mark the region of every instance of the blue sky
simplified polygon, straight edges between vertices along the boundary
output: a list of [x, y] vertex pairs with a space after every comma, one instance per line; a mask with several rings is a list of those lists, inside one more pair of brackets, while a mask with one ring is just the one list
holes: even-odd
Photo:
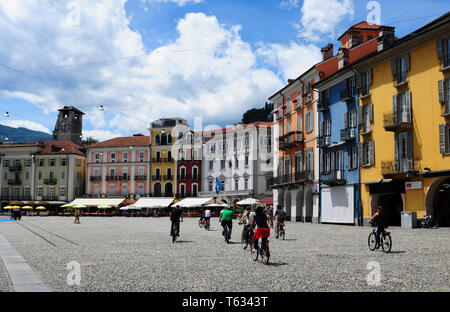
[[[258, 0], [221, 0], [100, 0], [96, 2], [85, 0], [68, 1], [40, 0], [19, 0], [0, 4], [0, 88], [0, 123], [13, 126], [24, 126], [36, 130], [52, 131], [57, 117], [56, 110], [64, 105], [74, 105], [86, 113], [84, 124], [85, 135], [103, 139], [140, 132], [146, 134], [149, 123], [157, 118], [177, 116], [188, 119], [192, 125], [195, 117], [203, 117], [203, 126], [210, 125], [225, 126], [239, 121], [247, 109], [263, 106], [266, 99], [285, 84], [286, 79], [296, 77], [320, 59], [320, 48], [332, 41], [338, 49], [337, 37], [351, 25], [367, 19], [369, 1], [345, 0]], [[396, 27], [396, 36], [402, 37], [450, 10], [450, 3], [444, 0], [424, 1], [393, 1], [380, 0], [381, 23]], [[98, 111], [99, 105], [105, 105], [105, 112]], [[75, 8], [67, 6], [72, 2], [79, 4]], [[7, 111], [11, 114], [8, 118], [3, 115]]]

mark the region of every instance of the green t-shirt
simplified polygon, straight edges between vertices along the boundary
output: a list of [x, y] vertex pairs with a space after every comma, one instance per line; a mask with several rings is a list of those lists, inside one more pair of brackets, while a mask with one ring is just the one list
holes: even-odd
[[227, 210], [229, 209], [222, 211], [222, 219], [220, 220], [225, 221], [229, 221], [233, 219], [234, 213], [232, 210]]

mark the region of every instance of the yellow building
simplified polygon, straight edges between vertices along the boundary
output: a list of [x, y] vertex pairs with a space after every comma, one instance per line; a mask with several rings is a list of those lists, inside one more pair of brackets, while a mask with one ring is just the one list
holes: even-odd
[[[415, 212], [418, 219], [430, 214], [436, 218], [440, 226], [450, 225], [450, 39], [450, 12], [399, 40], [394, 41], [393, 29], [388, 29], [379, 36], [378, 52], [364, 59], [352, 67], [356, 72], [369, 74], [358, 74], [359, 80], [356, 85], [360, 88], [359, 99], [359, 124], [368, 131], [361, 131], [359, 153], [361, 169], [360, 173], [362, 210], [365, 223], [372, 216], [379, 204], [383, 205], [389, 216], [390, 225], [400, 225], [401, 212]], [[374, 159], [374, 163], [367, 166], [362, 165], [365, 158]]]
[[176, 161], [177, 153], [176, 140], [178, 137], [179, 133], [184, 133], [188, 127], [186, 120], [179, 118], [170, 118], [168, 119], [160, 119], [151, 123], [150, 133], [151, 139], [151, 196], [156, 197], [171, 197], [175, 196], [176, 188]]

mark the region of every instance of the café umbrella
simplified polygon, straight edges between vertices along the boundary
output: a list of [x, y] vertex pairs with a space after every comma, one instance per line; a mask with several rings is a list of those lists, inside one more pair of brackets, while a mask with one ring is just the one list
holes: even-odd
[[36, 210], [46, 210], [46, 208], [42, 206], [38, 206], [40, 207], [36, 207]]
[[83, 205], [76, 205], [72, 207], [75, 209], [83, 209], [88, 207], [84, 205]]
[[69, 204], [65, 204], [65, 205], [60, 206], [60, 208], [69, 208], [73, 207], [73, 206]]
[[8, 210], [13, 209], [12, 206], [7, 206], [3, 207], [3, 209]]
[[101, 205], [96, 207], [99, 209], [108, 209], [112, 208], [112, 206], [106, 205]]
[[33, 207], [31, 206], [25, 206], [23, 207], [22, 208], [22, 209], [29, 210], [33, 209]]

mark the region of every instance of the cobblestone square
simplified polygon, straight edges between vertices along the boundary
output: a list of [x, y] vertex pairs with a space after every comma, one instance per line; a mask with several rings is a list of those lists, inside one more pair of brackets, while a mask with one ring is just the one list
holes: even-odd
[[[172, 243], [169, 235], [170, 223], [168, 218], [83, 217], [80, 225], [74, 225], [72, 217], [24, 217], [20, 222], [0, 222], [0, 232], [22, 256], [48, 287], [54, 292], [92, 291], [111, 292], [152, 291], [215, 292], [243, 292], [266, 291], [270, 292], [351, 291], [450, 291], [450, 228], [405, 230], [394, 226], [390, 228], [393, 241], [392, 253], [386, 254], [379, 250], [373, 252], [368, 249], [367, 238], [372, 228], [321, 224], [286, 223], [286, 241], [276, 240], [272, 231], [270, 242], [271, 253], [270, 266], [252, 261], [249, 250], [243, 250], [240, 244], [241, 227], [234, 221], [232, 243], [228, 245], [223, 240], [217, 218], [211, 220], [211, 232], [198, 228], [198, 218], [185, 218], [181, 226], [181, 236], [178, 242]], [[73, 261], [79, 262], [81, 270], [80, 286], [69, 286], [67, 282], [67, 264]], [[375, 271], [367, 265], [374, 261], [380, 265], [380, 286], [370, 286], [366, 278]], [[0, 291], [14, 291], [2, 261], [0, 261]]]

